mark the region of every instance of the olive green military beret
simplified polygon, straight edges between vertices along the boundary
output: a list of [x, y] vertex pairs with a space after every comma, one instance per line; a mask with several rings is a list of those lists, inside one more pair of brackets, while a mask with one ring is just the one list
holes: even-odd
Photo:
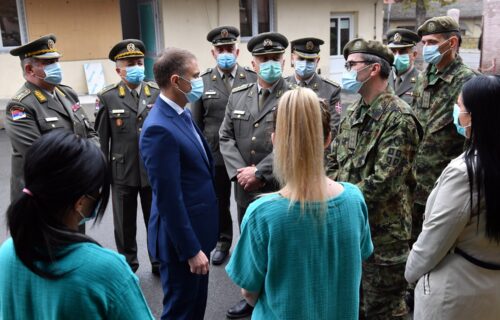
[[398, 29], [394, 29], [387, 31], [388, 48], [407, 48], [415, 46], [421, 39], [418, 34], [410, 30], [401, 28], [396, 28]]
[[237, 38], [240, 34], [238, 29], [236, 27], [228, 26], [221, 26], [211, 30], [207, 35], [206, 39], [210, 42], [215, 46], [227, 45], [228, 44], [233, 44], [237, 42]]
[[350, 54], [357, 53], [361, 53], [374, 55], [379, 57], [387, 61], [391, 66], [394, 60], [394, 56], [390, 49], [379, 41], [371, 40], [367, 41], [361, 38], [357, 38], [350, 41], [344, 46], [343, 51], [344, 58], [347, 59]]
[[21, 60], [28, 58], [47, 59], [51, 59], [58, 58], [62, 56], [59, 52], [55, 46], [56, 41], [56, 37], [54, 34], [50, 34], [41, 37], [22, 46], [15, 48], [10, 51], [10, 54], [14, 56], [19, 56]]
[[417, 32], [420, 37], [424, 35], [436, 34], [450, 32], [460, 32], [460, 27], [456, 20], [449, 16], [441, 16], [439, 17], [435, 17], [427, 20], [418, 28]]
[[254, 37], [248, 42], [247, 47], [250, 52], [254, 55], [260, 55], [278, 53], [284, 53], [289, 43], [285, 36], [279, 33], [275, 32], [265, 32], [267, 33], [262, 33]]
[[140, 58], [145, 56], [145, 47], [144, 43], [140, 40], [136, 39], [127, 39], [119, 42], [111, 49], [109, 53], [108, 58], [113, 61], [130, 58]]
[[324, 41], [317, 38], [309, 37], [307, 38], [303, 38], [295, 40], [291, 42], [292, 51], [293, 51], [298, 55], [304, 58], [318, 58], [320, 50], [320, 45], [324, 45]]

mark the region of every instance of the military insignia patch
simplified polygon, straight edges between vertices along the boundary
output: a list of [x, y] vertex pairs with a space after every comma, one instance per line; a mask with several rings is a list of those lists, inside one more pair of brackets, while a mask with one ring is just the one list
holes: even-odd
[[146, 85], [144, 88], [144, 93], [145, 91], [146, 96], [149, 96], [147, 97], [151, 96], [151, 94], [149, 86]]
[[340, 102], [337, 102], [335, 106], [335, 111], [339, 114], [341, 114], [342, 110], [342, 106], [341, 106]]
[[36, 90], [33, 92], [35, 96], [40, 103], [46, 102], [47, 100], [46, 98], [41, 91], [37, 90]]
[[431, 22], [429, 23], [427, 28], [429, 32], [432, 32], [436, 30], [436, 26], [434, 22]]
[[273, 46], [273, 44], [272, 40], [268, 39], [265, 39], [263, 42], [263, 46], [265, 47], [269, 47]]
[[392, 166], [396, 166], [400, 162], [401, 158], [401, 151], [395, 148], [389, 148], [386, 159], [388, 164]]
[[125, 95], [125, 88], [123, 86], [119, 86], [119, 95], [120, 97], [124, 97]]
[[47, 43], [48, 48], [52, 50], [53, 48], [54, 50], [55, 45], [54, 41], [51, 39], [49, 39]]
[[311, 50], [314, 49], [314, 43], [312, 41], [308, 41], [306, 44], [306, 48], [307, 50]]
[[400, 33], [396, 33], [394, 36], [394, 41], [397, 42], [401, 42], [402, 38], [401, 34]]
[[11, 116], [14, 121], [16, 121], [27, 117], [23, 107], [12, 107], [10, 110]]
[[134, 43], [129, 43], [127, 46], [127, 50], [130, 52], [135, 51], [135, 47]]
[[230, 35], [229, 34], [228, 30], [224, 28], [224, 29], [221, 30], [221, 34], [220, 34], [222, 38], [226, 38]]
[[81, 107], [79, 103], [75, 103], [77, 104], [72, 105], [71, 110], [72, 108], [73, 113], [74, 112], [78, 111]]
[[358, 41], [354, 43], [353, 48], [354, 49], [360, 49], [362, 45], [362, 41]]
[[117, 127], [121, 127], [123, 124], [123, 120], [121, 118], [117, 118], [115, 122]]

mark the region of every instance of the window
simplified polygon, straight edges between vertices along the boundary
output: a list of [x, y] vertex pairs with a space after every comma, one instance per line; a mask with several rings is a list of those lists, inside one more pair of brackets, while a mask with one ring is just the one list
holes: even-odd
[[239, 0], [240, 20], [240, 31], [242, 39], [246, 38], [247, 40], [252, 37], [260, 33], [272, 31], [275, 29], [274, 22], [274, 0]]
[[25, 40], [24, 16], [24, 9], [22, 4], [22, 0], [2, 0], [0, 4], [0, 30], [1, 34], [0, 39], [0, 51], [7, 51], [14, 47], [20, 46]]
[[351, 40], [353, 32], [352, 31], [352, 16], [340, 16], [331, 18], [330, 33], [330, 55], [333, 56], [342, 55], [342, 50], [347, 43]]

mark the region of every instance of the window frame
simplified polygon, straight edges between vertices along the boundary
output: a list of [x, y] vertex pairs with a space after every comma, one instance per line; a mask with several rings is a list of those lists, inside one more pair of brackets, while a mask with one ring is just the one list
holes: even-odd
[[[27, 31], [26, 14], [23, 0], [16, 0], [16, 4], [18, 16], [21, 44], [19, 45], [23, 45], [27, 43], [27, 39], [28, 39], [27, 35]], [[14, 48], [18, 47], [16, 46], [3, 46], [3, 41], [0, 35], [0, 53], [7, 53]]]
[[[252, 38], [259, 34], [258, 27], [259, 27], [258, 14], [258, 5], [257, 0], [252, 0], [252, 22], [251, 20], [252, 26], [252, 35], [250, 36], [241, 36], [241, 42], [247, 42]], [[269, 28], [270, 28], [269, 32], [272, 32], [276, 30], [275, 19], [275, 0], [266, 0], [268, 1], [269, 11]], [[240, 29], [241, 27], [241, 20], [240, 22]]]

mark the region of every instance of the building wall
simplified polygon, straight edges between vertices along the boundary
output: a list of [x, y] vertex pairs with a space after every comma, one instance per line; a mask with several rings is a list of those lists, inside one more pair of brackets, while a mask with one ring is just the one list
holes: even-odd
[[481, 71], [487, 74], [498, 74], [500, 70], [500, 19], [497, 18], [500, 16], [500, 0], [484, 0], [484, 26], [482, 46]]

